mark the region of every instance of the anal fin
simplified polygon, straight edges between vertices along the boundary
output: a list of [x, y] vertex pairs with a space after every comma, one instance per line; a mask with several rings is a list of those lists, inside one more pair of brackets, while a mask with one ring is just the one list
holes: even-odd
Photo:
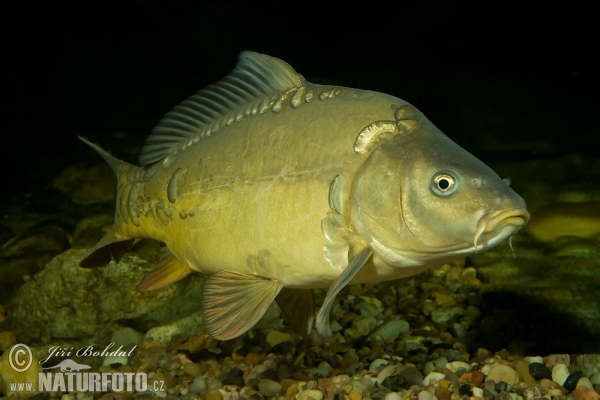
[[161, 250], [160, 258], [158, 264], [148, 273], [144, 277], [137, 287], [138, 291], [143, 292], [162, 288], [183, 278], [192, 272], [190, 268], [184, 265], [164, 246]]
[[278, 281], [227, 270], [223, 270], [209, 277], [204, 287], [203, 300], [203, 313], [206, 330], [211, 336], [219, 340], [229, 340], [241, 335], [253, 327], [264, 314], [283, 287]]
[[287, 323], [300, 335], [304, 337], [308, 336], [312, 328], [315, 317], [314, 289], [293, 289], [283, 288], [276, 298], [276, 301], [282, 312]]
[[125, 253], [129, 251], [135, 239], [122, 239], [117, 236], [114, 226], [85, 256], [80, 263], [80, 267], [87, 268], [99, 267], [104, 266], [113, 260], [117, 263]]

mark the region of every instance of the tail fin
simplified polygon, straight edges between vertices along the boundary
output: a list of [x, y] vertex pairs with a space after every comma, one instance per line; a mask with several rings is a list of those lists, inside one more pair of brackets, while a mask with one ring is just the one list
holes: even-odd
[[[118, 262], [123, 255], [129, 250], [134, 240], [133, 238], [125, 237], [119, 232], [118, 225], [117, 216], [115, 216], [115, 221], [112, 227], [109, 231], [86, 255], [80, 263], [80, 266], [86, 268], [104, 266], [112, 260]], [[121, 160], [115, 158], [96, 145], [82, 137], [78, 137], [85, 143], [91, 147], [103, 158], [116, 174], [118, 182], [116, 187], [120, 188], [127, 183], [127, 175], [131, 169], [137, 167]], [[122, 190], [117, 190], [117, 210], [121, 200], [119, 197]]]

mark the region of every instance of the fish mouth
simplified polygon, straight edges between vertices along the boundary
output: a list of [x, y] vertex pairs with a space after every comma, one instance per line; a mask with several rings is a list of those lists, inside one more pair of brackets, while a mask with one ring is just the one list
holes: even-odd
[[528, 211], [524, 208], [516, 208], [502, 211], [494, 211], [487, 214], [478, 222], [474, 242], [474, 246], [477, 251], [479, 240], [487, 236], [492, 236], [488, 242], [488, 243], [492, 245], [503, 240], [517, 231], [529, 221], [530, 215]]

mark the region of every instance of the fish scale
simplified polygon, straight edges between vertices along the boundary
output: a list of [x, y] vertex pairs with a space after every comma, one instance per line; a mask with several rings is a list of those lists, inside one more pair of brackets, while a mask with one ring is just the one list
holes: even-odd
[[[314, 320], [319, 334], [330, 337], [329, 312], [338, 292], [346, 285], [396, 279], [421, 272], [444, 262], [491, 248], [519, 230], [530, 219], [524, 201], [498, 175], [443, 134], [409, 103], [387, 94], [351, 88], [311, 84], [280, 59], [252, 52], [242, 52], [237, 67], [225, 79], [199, 91], [166, 114], [149, 136], [140, 156], [141, 168], [116, 159], [87, 141], [110, 165], [118, 177], [117, 210], [113, 227], [80, 263], [85, 267], [100, 266], [123, 255], [134, 238], [145, 237], [164, 242], [159, 262], [138, 285], [139, 290], [156, 290], [195, 272], [209, 275], [203, 294], [203, 314], [207, 333], [224, 341], [238, 336], [252, 328], [275, 299], [289, 324], [302, 335], [310, 333]], [[315, 320], [313, 288], [328, 288], [326, 298]]]

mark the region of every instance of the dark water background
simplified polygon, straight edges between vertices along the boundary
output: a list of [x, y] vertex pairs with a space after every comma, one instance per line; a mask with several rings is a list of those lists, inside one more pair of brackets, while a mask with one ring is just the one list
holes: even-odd
[[118, 5], [101, 2], [4, 2], [1, 7], [4, 102], [2, 112], [4, 145], [2, 202], [16, 201], [31, 188], [46, 185], [62, 168], [95, 155], [76, 138], [83, 134], [131, 162], [136, 156], [122, 153], [111, 141], [118, 131], [137, 148], [150, 130], [168, 109], [199, 89], [225, 76], [234, 66], [240, 51], [247, 49], [282, 58], [310, 81], [370, 89], [393, 94], [414, 104], [450, 137], [485, 161], [555, 156], [573, 152], [595, 155], [598, 151], [598, 95], [597, 28], [598, 4], [591, 1], [573, 1], [557, 7], [500, 2], [482, 4], [474, 1], [397, 1], [386, 5], [366, 4], [358, 8], [345, 2], [336, 6], [279, 2], [169, 2], [123, 1]]

